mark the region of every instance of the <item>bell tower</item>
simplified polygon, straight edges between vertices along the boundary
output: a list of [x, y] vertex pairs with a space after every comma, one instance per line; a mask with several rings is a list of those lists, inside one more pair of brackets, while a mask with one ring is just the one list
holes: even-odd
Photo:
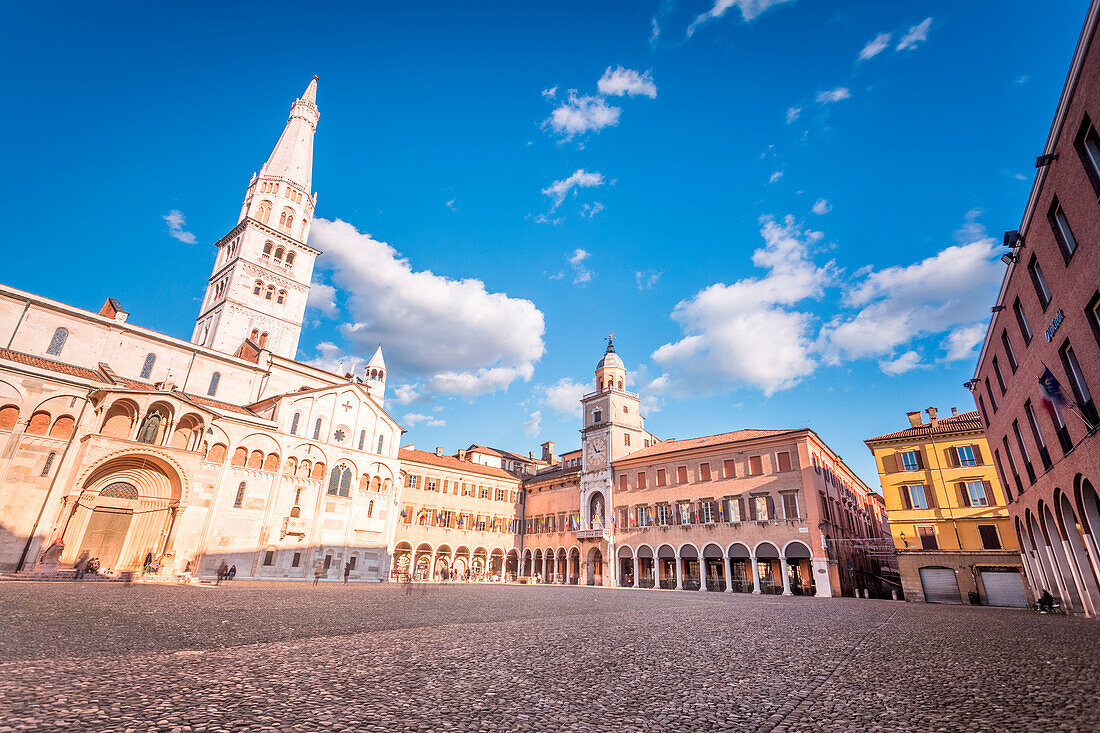
[[302, 96], [292, 104], [286, 126], [267, 162], [250, 180], [236, 226], [216, 244], [217, 255], [191, 342], [232, 355], [247, 338], [257, 347], [292, 360], [296, 355], [314, 263], [320, 251], [307, 245], [317, 195], [311, 192], [314, 133], [320, 116], [316, 103], [317, 77], [313, 78]]

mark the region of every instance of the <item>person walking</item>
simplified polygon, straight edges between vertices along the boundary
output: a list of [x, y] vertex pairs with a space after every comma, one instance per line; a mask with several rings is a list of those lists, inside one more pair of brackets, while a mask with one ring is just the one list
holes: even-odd
[[319, 563], [315, 568], [313, 584], [314, 586], [318, 585], [320, 579], [324, 573], [322, 566]]
[[405, 572], [403, 581], [405, 589], [405, 595], [409, 597], [412, 593], [412, 573]]
[[350, 560], [345, 563], [343, 574], [343, 584], [346, 585], [348, 584], [350, 575], [352, 568], [352, 564]]
[[216, 585], [220, 585], [221, 581], [227, 577], [228, 571], [228, 567], [224, 559], [219, 565], [217, 569], [217, 578]]

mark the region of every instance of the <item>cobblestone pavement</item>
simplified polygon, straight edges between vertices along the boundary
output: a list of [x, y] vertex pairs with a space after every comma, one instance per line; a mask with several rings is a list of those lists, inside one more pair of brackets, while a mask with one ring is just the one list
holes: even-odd
[[872, 601], [580, 588], [458, 585], [421, 587], [408, 597], [401, 586], [254, 584], [237, 582], [219, 588], [112, 584], [0, 583], [0, 730], [189, 731], [271, 730], [380, 731], [623, 731], [676, 730], [785, 731], [986, 731], [1097, 730], [1096, 696], [1100, 693], [1100, 622], [1006, 610]]

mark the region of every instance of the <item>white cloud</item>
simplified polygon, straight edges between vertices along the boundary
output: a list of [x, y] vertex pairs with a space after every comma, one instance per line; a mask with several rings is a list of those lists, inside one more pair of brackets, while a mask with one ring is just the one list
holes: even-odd
[[822, 233], [801, 229], [789, 215], [781, 223], [768, 216], [761, 219], [761, 233], [766, 246], [753, 252], [752, 263], [768, 272], [762, 277], [744, 278], [730, 285], [715, 283], [675, 306], [671, 317], [678, 322], [685, 336], [678, 341], [662, 345], [651, 357], [666, 371], [647, 388], [666, 393], [689, 393], [750, 384], [763, 390], [766, 395], [792, 387], [815, 369], [811, 336], [811, 315], [791, 308], [802, 300], [820, 297], [833, 277], [832, 264], [819, 268], [811, 259], [811, 249], [822, 239]]
[[582, 206], [581, 215], [590, 219], [606, 208], [602, 203], [597, 201], [592, 203], [586, 203]]
[[336, 289], [333, 286], [319, 282], [312, 282], [307, 297], [307, 307], [313, 308], [321, 312], [327, 316], [335, 316], [338, 312], [338, 308], [335, 302]]
[[568, 378], [563, 378], [552, 385], [536, 385], [533, 392], [538, 402], [558, 414], [568, 417], [579, 417], [581, 413], [580, 397], [592, 390], [591, 384], [576, 382]]
[[538, 409], [528, 414], [528, 418], [523, 424], [523, 429], [526, 436], [532, 437], [538, 434], [540, 429], [542, 414]]
[[590, 253], [578, 247], [568, 258], [568, 262], [573, 270], [574, 275], [573, 284], [583, 285], [591, 281], [593, 277], [593, 273], [588, 269], [584, 262], [590, 258]]
[[847, 99], [851, 96], [849, 88], [843, 87], [838, 87], [836, 88], [822, 91], [817, 94], [816, 99], [817, 103], [826, 104], [833, 103]]
[[589, 172], [584, 169], [578, 169], [566, 179], [555, 181], [540, 192], [553, 199], [553, 205], [555, 209], [563, 203], [567, 195], [575, 188], [583, 188], [598, 187], [604, 185], [604, 176], [599, 172]]
[[344, 354], [339, 346], [331, 342], [326, 341], [318, 344], [316, 348], [318, 353], [317, 357], [306, 362], [334, 374], [342, 375], [348, 373], [361, 376], [368, 359], [353, 355]]
[[880, 370], [889, 375], [894, 376], [899, 375], [918, 368], [924, 368], [927, 366], [920, 363], [921, 358], [918, 352], [911, 350], [892, 360], [883, 360], [878, 363]]
[[390, 392], [388, 402], [399, 405], [419, 404], [428, 401], [428, 396], [421, 394], [419, 384], [413, 383], [393, 386]]
[[1021, 75], [1014, 80], [1014, 84], [1021, 85], [1026, 84], [1030, 81], [1030, 77], [1027, 75]]
[[896, 47], [897, 51], [909, 50], [914, 48], [927, 39], [928, 32], [933, 18], [929, 17], [924, 20], [920, 23], [909, 28], [905, 35], [900, 39]]
[[823, 215], [828, 213], [832, 210], [832, 206], [828, 200], [824, 198], [819, 198], [814, 204], [811, 210], [813, 214], [819, 215]]
[[635, 272], [636, 284], [639, 291], [649, 289], [656, 285], [663, 273], [652, 269]]
[[890, 42], [892, 35], [891, 33], [880, 33], [874, 39], [867, 43], [858, 56], [858, 61], [864, 61], [872, 58], [880, 53], [887, 48]]
[[661, 30], [657, 17], [653, 16], [651, 19], [651, 35], [648, 42], [651, 48], [656, 47], [658, 42]]
[[783, 171], [774, 171], [769, 178], [769, 183], [774, 183], [780, 180], [784, 175]]
[[183, 213], [178, 210], [172, 210], [167, 214], [162, 217], [167, 224], [169, 235], [179, 241], [189, 244], [193, 244], [197, 243], [197, 237], [192, 233], [184, 230], [186, 219]]
[[950, 332], [943, 345], [947, 352], [943, 360], [948, 362], [968, 360], [977, 358], [976, 347], [982, 343], [987, 329], [985, 323], [978, 323], [959, 326]]
[[422, 423], [427, 427], [445, 427], [447, 421], [420, 413], [410, 413], [402, 416], [402, 423], [408, 427], [413, 428], [417, 425]]
[[555, 86], [542, 90], [541, 95], [546, 99], [554, 99], [557, 95], [558, 88], [555, 84]]
[[843, 305], [859, 309], [855, 316], [840, 316], [822, 329], [820, 342], [826, 358], [833, 364], [843, 359], [890, 355], [897, 348], [919, 337], [953, 331], [983, 319], [1004, 273], [998, 260], [999, 246], [974, 219], [978, 212], [972, 210], [957, 235], [963, 243], [949, 246], [933, 255], [908, 266], [894, 266], [876, 271], [870, 269], [848, 288], [843, 299]]
[[735, 6], [739, 9], [745, 21], [750, 21], [769, 8], [783, 3], [789, 0], [714, 0], [713, 6], [707, 11], [698, 15], [689, 26], [686, 33], [687, 37], [691, 37], [697, 28], [713, 20], [721, 17], [731, 8]]
[[457, 201], [454, 199], [450, 199], [445, 202], [445, 207], [455, 212], [456, 208], [455, 203]]
[[800, 115], [802, 111], [801, 107], [792, 106], [788, 108], [786, 115], [786, 120], [787, 124], [790, 124], [797, 120]]
[[620, 108], [608, 105], [602, 96], [579, 96], [571, 89], [567, 101], [555, 108], [547, 122], [554, 130], [568, 140], [579, 134], [600, 130], [606, 127], [617, 125], [621, 111]]
[[389, 245], [376, 241], [344, 221], [314, 220], [310, 244], [325, 252], [320, 264], [333, 269], [333, 281], [346, 295], [345, 307], [353, 319], [340, 327], [349, 349], [370, 355], [381, 341], [392, 372], [412, 378], [423, 377], [430, 390], [471, 397], [508, 387], [515, 379], [529, 380], [544, 351], [544, 316], [531, 301], [487, 291], [484, 283], [476, 279], [453, 279], [424, 270], [414, 271], [410, 262]]
[[641, 74], [634, 70], [619, 65], [613, 69], [609, 65], [597, 83], [597, 88], [600, 94], [610, 96], [635, 96], [640, 95], [655, 98], [657, 94], [657, 88], [651, 78], [651, 71], [647, 71]]

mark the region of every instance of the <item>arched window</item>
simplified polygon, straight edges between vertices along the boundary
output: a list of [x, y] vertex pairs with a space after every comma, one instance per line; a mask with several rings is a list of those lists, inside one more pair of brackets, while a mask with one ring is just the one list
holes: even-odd
[[282, 261], [286, 250], [282, 247], [277, 247], [274, 252], [274, 259], [279, 262], [283, 262]]
[[283, 290], [280, 290], [277, 295], [276, 299], [276, 303], [281, 305], [285, 303], [287, 295], [287, 291]]
[[296, 435], [301, 415], [297, 412], [293, 415], [290, 430], [291, 435]]
[[259, 329], [253, 329], [250, 334], [250, 340], [254, 342], [254, 343], [258, 341], [259, 337]]
[[43, 467], [41, 474], [41, 476], [48, 476], [53, 463], [56, 456], [56, 452], [50, 452], [48, 455]]
[[290, 511], [290, 518], [299, 518], [301, 513], [301, 509], [297, 506], [293, 506]]
[[604, 380], [601, 378], [598, 383], [598, 391], [603, 391], [604, 387]]
[[377, 452], [379, 454], [383, 453], [384, 437], [380, 435], [378, 439]]
[[263, 257], [270, 257], [272, 253], [273, 245], [272, 241], [266, 241], [263, 247], [262, 251]]
[[265, 347], [268, 340], [269, 335], [266, 331], [260, 334], [259, 339], [257, 343], [261, 348]]
[[260, 204], [257, 210], [257, 220], [264, 224], [268, 224], [270, 217], [272, 206], [271, 202], [267, 200], [263, 200]]
[[235, 449], [231, 465], [237, 467], [243, 467], [247, 464], [248, 452], [245, 447], [242, 446]]
[[235, 498], [233, 506], [236, 508], [242, 507], [243, 501], [245, 495], [246, 487], [246, 482], [240, 482]]
[[268, 285], [264, 294], [264, 298], [268, 300], [272, 300], [274, 296], [275, 290], [275, 285]]
[[0, 409], [0, 430], [13, 430], [18, 420], [19, 408], [14, 405], [6, 405]]
[[260, 295], [263, 289], [263, 281], [257, 280], [254, 284], [253, 290], [252, 291], [253, 295]]
[[214, 372], [211, 376], [211, 378], [208, 390], [208, 396], [215, 396], [217, 391], [220, 380], [220, 372]]
[[315, 424], [313, 434], [313, 439], [315, 440], [319, 439], [322, 423], [321, 418], [317, 418]]
[[150, 378], [156, 359], [155, 354], [149, 353], [145, 358], [141, 371], [140, 376], [141, 379], [146, 379]]
[[619, 380], [617, 386], [619, 390], [622, 390], [623, 388], [623, 381], [621, 380]]
[[365, 443], [366, 433], [365, 429], [360, 432], [358, 446], [358, 450], [363, 450]]
[[290, 231], [294, 220], [293, 210], [286, 206], [281, 213], [279, 223], [280, 228], [288, 232]]
[[64, 328], [57, 328], [54, 333], [47, 350], [47, 355], [59, 356], [61, 353], [69, 334], [68, 330]]
[[50, 436], [58, 438], [68, 438], [72, 433], [75, 421], [72, 416], [64, 415], [57, 418], [50, 431]]
[[292, 266], [294, 262], [296, 256], [294, 252], [290, 251], [291, 252], [287, 252], [285, 259], [285, 265], [288, 267]]
[[374, 502], [374, 500], [371, 500], [368, 505], [367, 516], [369, 518], [373, 516]]
[[343, 465], [337, 465], [332, 469], [328, 486], [327, 493], [331, 495], [346, 497], [350, 495], [350, 489], [352, 477], [352, 472], [349, 466]]
[[137, 499], [139, 497], [137, 489], [131, 484], [124, 482], [116, 482], [107, 486], [100, 491], [99, 496], [103, 498]]
[[224, 462], [227, 450], [225, 445], [221, 443], [216, 443], [208, 450], [205, 461], [213, 463], [220, 463]]

